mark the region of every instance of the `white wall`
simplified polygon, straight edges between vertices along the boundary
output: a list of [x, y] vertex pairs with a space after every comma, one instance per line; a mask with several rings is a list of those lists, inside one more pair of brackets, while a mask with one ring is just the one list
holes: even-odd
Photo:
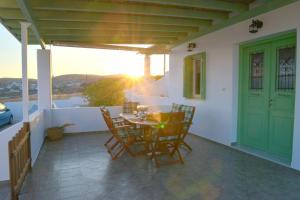
[[[75, 125], [69, 127], [65, 129], [65, 132], [69, 133], [84, 132], [103, 131], [107, 130], [106, 124], [105, 123], [102, 117], [102, 115], [99, 107], [79, 107], [77, 108], [67, 108], [51, 109], [46, 112], [50, 113], [51, 119], [50, 119], [52, 128], [53, 127], [57, 126], [61, 126], [67, 123], [70, 123]], [[118, 114], [122, 112], [120, 111], [122, 110], [120, 106], [117, 106], [113, 107], [109, 107], [110, 112], [112, 116], [118, 116]]]
[[43, 111], [41, 112], [36, 112], [31, 115], [30, 116], [30, 122], [31, 140], [31, 149], [32, 165], [34, 164], [37, 158], [41, 148], [44, 142], [45, 136], [45, 116]]
[[[9, 180], [9, 169], [8, 148], [8, 143], [22, 127], [24, 122], [20, 122], [0, 132], [0, 181], [2, 181]], [[34, 164], [44, 140], [44, 117], [43, 113], [37, 112], [33, 113], [35, 114], [30, 115], [29, 119], [30, 123], [31, 135], [31, 146], [32, 150], [31, 152], [32, 160], [32, 164]]]

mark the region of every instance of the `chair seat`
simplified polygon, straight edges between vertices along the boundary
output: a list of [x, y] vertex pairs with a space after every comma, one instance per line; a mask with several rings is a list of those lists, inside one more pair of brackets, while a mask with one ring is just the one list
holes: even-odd
[[118, 134], [121, 138], [127, 138], [131, 136], [141, 136], [142, 134], [142, 130], [140, 129], [135, 129], [129, 128], [127, 129], [119, 129]]
[[167, 137], [162, 137], [160, 139], [159, 137], [160, 141], [164, 142], [162, 141], [170, 141], [168, 142], [173, 141], [175, 141], [179, 138], [176, 136], [169, 136]]

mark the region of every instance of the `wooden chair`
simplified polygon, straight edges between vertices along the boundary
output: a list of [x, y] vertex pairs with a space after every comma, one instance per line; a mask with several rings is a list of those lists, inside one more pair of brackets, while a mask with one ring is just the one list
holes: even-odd
[[123, 105], [122, 112], [126, 114], [133, 114], [135, 110], [136, 112], [137, 110], [137, 108], [139, 104], [139, 102], [125, 102]]
[[182, 105], [174, 103], [172, 103], [171, 113], [172, 112], [180, 112], [181, 111], [181, 107]]
[[136, 155], [131, 151], [130, 146], [134, 144], [136, 141], [136, 137], [137, 137], [141, 134], [140, 130], [134, 129], [129, 125], [126, 124], [124, 120], [120, 120], [119, 118], [112, 118], [110, 115], [109, 111], [105, 108], [101, 108], [101, 111], [105, 122], [108, 128], [112, 135], [104, 145], [114, 161], [116, 159], [126, 151], [127, 152], [132, 156]]
[[195, 111], [195, 107], [194, 106], [182, 105], [181, 106], [180, 111], [185, 113], [185, 115], [184, 120], [185, 124], [183, 128], [183, 132], [181, 141], [181, 145], [185, 146], [188, 150], [192, 151], [192, 148], [185, 142], [185, 138], [189, 132], [190, 127], [192, 124], [193, 119]]
[[[183, 159], [179, 150], [180, 145], [183, 132], [183, 128], [185, 124], [184, 119], [184, 113], [180, 112], [175, 113], [165, 113], [161, 114], [161, 118], [166, 120], [166, 124], [164, 121], [157, 126], [153, 128], [154, 136], [155, 134], [154, 140], [152, 146], [152, 156], [154, 159], [157, 167], [160, 167], [161, 165], [177, 163], [184, 163]], [[159, 159], [163, 157], [168, 155], [169, 159], [163, 161]]]

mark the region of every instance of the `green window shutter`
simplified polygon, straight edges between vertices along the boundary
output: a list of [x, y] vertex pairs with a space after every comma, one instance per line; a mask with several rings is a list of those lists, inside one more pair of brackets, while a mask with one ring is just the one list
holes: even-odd
[[206, 52], [204, 52], [200, 54], [201, 58], [201, 70], [200, 87], [200, 98], [201, 100], [205, 100], [206, 96]]
[[187, 98], [193, 98], [193, 63], [192, 56], [188, 56], [184, 58], [184, 77], [183, 92], [183, 96]]

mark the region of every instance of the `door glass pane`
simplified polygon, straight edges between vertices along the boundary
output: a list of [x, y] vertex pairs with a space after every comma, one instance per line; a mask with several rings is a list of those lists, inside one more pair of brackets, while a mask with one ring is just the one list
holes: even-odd
[[263, 67], [264, 63], [264, 53], [262, 52], [258, 53], [254, 53], [250, 55], [250, 89], [263, 89], [263, 79], [264, 71]]
[[195, 60], [195, 65], [194, 82], [195, 80], [194, 84], [195, 88], [194, 86], [194, 94], [196, 95], [200, 95], [200, 69], [201, 61], [199, 60]]
[[286, 48], [282, 48], [278, 49], [278, 54], [277, 52], [278, 57], [277, 72], [277, 89], [281, 90], [285, 90], [294, 89], [295, 87], [295, 63], [296, 65], [295, 58], [295, 54], [296, 52], [295, 47], [290, 47]]

